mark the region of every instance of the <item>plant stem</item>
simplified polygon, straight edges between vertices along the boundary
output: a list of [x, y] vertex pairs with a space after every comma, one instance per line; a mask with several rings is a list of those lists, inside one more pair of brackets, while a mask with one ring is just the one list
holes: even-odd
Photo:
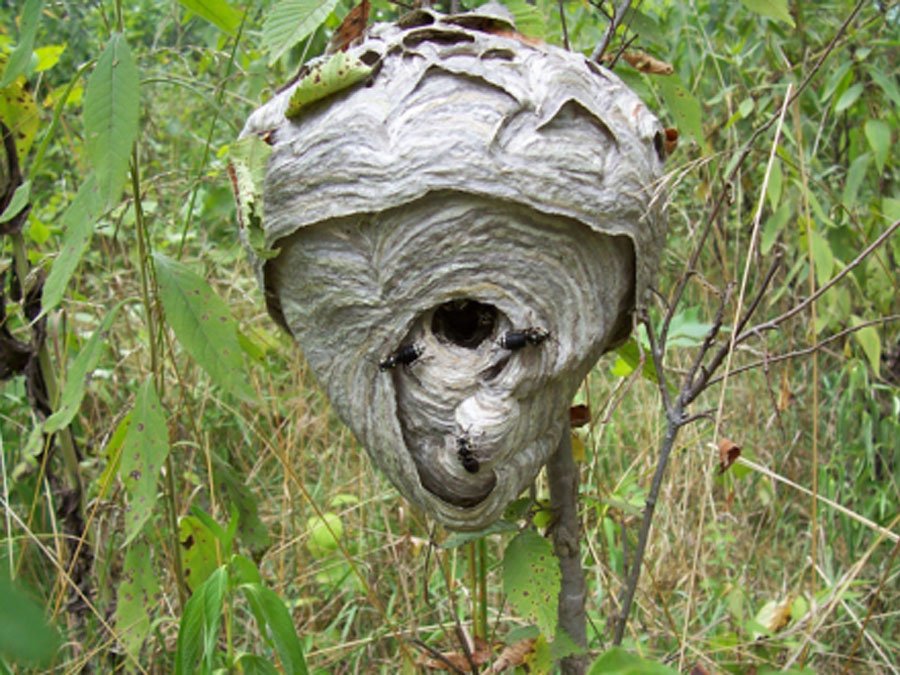
[[[561, 580], [558, 609], [558, 626], [580, 647], [587, 648], [585, 602], [586, 590], [580, 555], [580, 524], [577, 507], [579, 473], [572, 454], [570, 426], [566, 424], [556, 451], [547, 463], [547, 472], [550, 491], [551, 507], [555, 518], [552, 534], [555, 552], [560, 562]], [[586, 659], [584, 655], [566, 657], [561, 663], [561, 672], [567, 675], [580, 675], [586, 671]]]

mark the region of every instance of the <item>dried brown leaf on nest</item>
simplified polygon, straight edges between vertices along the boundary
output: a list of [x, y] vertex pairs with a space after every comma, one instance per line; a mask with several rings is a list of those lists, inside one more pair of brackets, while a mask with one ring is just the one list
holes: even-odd
[[607, 54], [602, 57], [603, 63], [612, 63], [620, 58], [639, 71], [647, 74], [662, 75], [670, 75], [675, 71], [672, 65], [648, 54], [640, 50], [630, 50], [624, 52], [620, 55], [614, 54]]

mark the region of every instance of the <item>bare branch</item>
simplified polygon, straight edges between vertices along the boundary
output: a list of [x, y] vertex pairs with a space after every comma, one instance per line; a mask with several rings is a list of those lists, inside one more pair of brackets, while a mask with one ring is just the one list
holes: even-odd
[[607, 30], [604, 37], [591, 54], [591, 61], [599, 62], [612, 40], [618, 27], [622, 24], [624, 17], [631, 5], [631, 0], [622, 0], [617, 7], [614, 15], [608, 26]]

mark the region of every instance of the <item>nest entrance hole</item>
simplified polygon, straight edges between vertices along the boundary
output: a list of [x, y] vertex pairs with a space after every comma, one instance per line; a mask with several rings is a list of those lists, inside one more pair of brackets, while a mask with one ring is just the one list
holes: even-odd
[[475, 349], [494, 334], [497, 322], [498, 310], [492, 305], [469, 299], [458, 299], [442, 304], [436, 308], [432, 318], [431, 329], [433, 334], [443, 341], [468, 349]]

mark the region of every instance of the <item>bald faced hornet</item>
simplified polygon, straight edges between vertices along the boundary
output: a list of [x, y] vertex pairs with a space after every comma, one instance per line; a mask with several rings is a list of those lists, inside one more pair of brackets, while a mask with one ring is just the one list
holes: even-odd
[[498, 344], [500, 348], [512, 351], [517, 351], [529, 345], [536, 346], [542, 343], [550, 337], [550, 333], [545, 329], [538, 327], [531, 327], [518, 330], [513, 330], [507, 331], [500, 336], [498, 340]]
[[471, 441], [467, 434], [463, 434], [457, 438], [457, 456], [464, 469], [468, 472], [473, 474], [478, 472], [480, 468], [480, 463], [474, 456], [472, 449]]
[[411, 344], [401, 345], [378, 364], [381, 371], [392, 369], [398, 365], [408, 366], [412, 364], [421, 357], [424, 352], [424, 346], [413, 343]]

